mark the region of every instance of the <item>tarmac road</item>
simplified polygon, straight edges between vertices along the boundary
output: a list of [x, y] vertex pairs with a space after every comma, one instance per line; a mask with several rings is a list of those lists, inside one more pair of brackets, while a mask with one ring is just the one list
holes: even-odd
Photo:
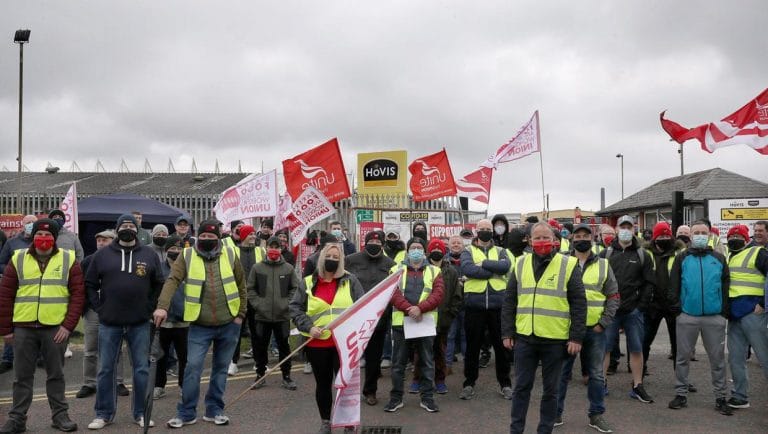
[[[674, 396], [674, 380], [671, 363], [666, 356], [669, 352], [668, 335], [662, 325], [653, 348], [649, 367], [651, 375], [645, 378], [646, 390], [656, 399], [655, 403], [643, 404], [628, 397], [631, 380], [623, 357], [618, 374], [609, 377], [610, 394], [606, 399], [606, 418], [617, 433], [768, 433], [768, 385], [754, 356], [748, 363], [751, 409], [737, 410], [734, 416], [724, 416], [715, 412], [708, 363], [702, 346], [697, 349], [699, 361], [691, 363], [691, 380], [700, 390], [689, 395], [688, 409], [669, 410], [666, 405]], [[362, 403], [362, 420], [365, 427], [402, 426], [402, 433], [505, 433], [509, 428], [511, 402], [502, 398], [495, 383], [493, 366], [481, 370], [475, 398], [470, 401], [459, 400], [463, 363], [454, 364], [455, 374], [448, 377], [449, 394], [435, 396], [441, 412], [430, 414], [419, 408], [417, 395], [406, 394], [404, 408], [393, 414], [382, 412], [390, 387], [389, 369], [379, 381], [379, 404], [373, 408]], [[232, 421], [228, 427], [217, 427], [203, 421], [199, 412], [199, 423], [183, 428], [184, 433], [315, 433], [319, 425], [319, 417], [314, 401], [314, 378], [301, 372], [303, 365], [297, 362], [293, 368], [298, 390], [288, 391], [279, 387], [279, 372], [269, 378], [266, 387], [250, 393], [225, 411]], [[555, 433], [596, 433], [587, 424], [586, 386], [581, 385], [577, 361], [567, 400], [564, 426], [556, 428]], [[82, 378], [82, 353], [76, 350], [73, 358], [68, 360], [65, 368], [68, 380], [67, 393], [71, 417], [85, 432], [87, 424], [94, 418], [93, 398], [74, 399]], [[45, 402], [43, 369], [37, 369], [35, 398], [29, 413], [28, 432], [55, 432], [50, 426], [50, 411]], [[154, 402], [153, 418], [157, 425], [153, 432], [168, 431], [164, 423], [174, 415], [179, 391], [174, 378], [170, 377], [166, 398]], [[229, 402], [253, 382], [252, 360], [241, 358], [241, 372], [228, 380], [225, 402]], [[140, 428], [130, 420], [130, 397], [120, 397], [116, 422], [102, 430], [107, 433], [140, 432]], [[0, 421], [4, 422], [11, 403], [12, 373], [0, 375]], [[528, 414], [527, 432], [535, 432], [541, 388], [540, 381], [534, 389]], [[202, 385], [201, 396], [208, 386]], [[202, 413], [202, 398], [199, 408]]]

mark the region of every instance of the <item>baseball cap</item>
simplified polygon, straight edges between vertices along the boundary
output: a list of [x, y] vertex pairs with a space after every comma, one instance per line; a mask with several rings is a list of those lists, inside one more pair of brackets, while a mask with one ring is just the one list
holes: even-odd
[[585, 230], [590, 234], [592, 234], [593, 233], [591, 227], [587, 224], [582, 223], [577, 225], [573, 228], [573, 233], [575, 233], [580, 230]]
[[619, 226], [625, 223], [630, 223], [628, 224], [634, 225], [634, 221], [633, 218], [628, 215], [622, 215], [624, 216], [620, 217], [617, 223], [618, 227]]

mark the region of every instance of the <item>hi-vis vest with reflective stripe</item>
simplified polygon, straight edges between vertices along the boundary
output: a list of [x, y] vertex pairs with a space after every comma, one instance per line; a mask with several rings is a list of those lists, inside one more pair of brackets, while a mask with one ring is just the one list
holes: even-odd
[[563, 253], [569, 254], [570, 252], [570, 242], [571, 241], [566, 238], [564, 238], [560, 240], [560, 247], [559, 251]]
[[540, 279], [536, 281], [533, 269], [533, 255], [527, 255], [517, 263], [516, 274], [518, 286], [518, 302], [516, 320], [517, 333], [528, 336], [533, 335], [544, 338], [565, 340], [569, 338], [570, 312], [567, 296], [567, 283], [578, 262], [576, 258], [560, 254], [555, 254]]
[[[202, 288], [206, 275], [205, 265], [202, 258], [195, 252], [193, 247], [184, 248], [183, 254], [186, 265], [187, 273], [184, 289], [185, 297], [183, 322], [193, 322], [197, 320], [200, 314], [202, 297]], [[236, 280], [233, 272], [236, 258], [233, 248], [223, 247], [218, 260], [221, 280], [230, 313], [234, 318], [238, 315], [240, 307], [240, 299]]]
[[401, 264], [405, 259], [406, 250], [401, 250], [400, 251], [396, 253], [394, 257], [390, 258], [397, 264]]
[[[424, 269], [422, 274], [423, 282], [423, 289], [419, 299], [419, 302], [426, 300], [432, 291], [434, 280], [437, 278], [441, 271], [438, 267], [431, 265], [427, 265]], [[406, 284], [408, 275], [407, 266], [404, 264], [393, 266], [390, 270], [390, 275], [396, 272], [400, 269], [406, 269], [402, 276], [402, 280], [400, 288], [401, 292], [405, 293]], [[393, 309], [392, 318], [392, 326], [403, 326], [404, 312], [397, 309]], [[438, 314], [437, 309], [424, 313], [433, 316], [435, 324], [437, 326]]]
[[60, 249], [49, 260], [44, 272], [41, 273], [37, 260], [25, 249], [16, 250], [14, 261], [14, 265], [17, 271], [19, 284], [14, 303], [13, 322], [38, 322], [44, 325], [59, 325], [65, 320], [69, 299], [68, 280], [69, 272], [75, 261], [75, 254], [68, 250]]
[[[230, 237], [222, 239], [222, 245], [225, 247], [229, 247], [233, 249], [235, 257], [239, 259], [240, 255], [240, 246], [236, 245], [235, 241]], [[254, 248], [255, 264], [263, 261], [265, 256], [264, 252], [264, 248], [257, 245]], [[245, 273], [247, 273], [251, 270], [244, 270]]]
[[765, 277], [756, 267], [756, 263], [757, 255], [761, 247], [754, 246], [746, 248], [739, 252], [731, 255], [728, 262], [730, 273], [731, 283], [730, 281], [729, 297], [733, 298], [746, 295], [758, 296], [762, 297], [765, 293]]
[[598, 243], [594, 243], [591, 249], [592, 253], [596, 255], [598, 255], [606, 248], [602, 246], [602, 245]]
[[609, 265], [608, 260], [601, 258], [597, 258], [597, 260], [589, 263], [583, 271], [582, 277], [587, 301], [587, 320], [586, 325], [593, 328], [598, 322], [603, 312], [606, 298], [602, 291], [608, 276]]
[[[479, 279], [469, 278], [464, 284], [464, 293], [484, 293], [489, 283], [492, 289], [496, 291], [502, 291], [506, 289], [506, 284], [507, 284], [505, 276], [495, 275], [489, 279]], [[473, 262], [476, 264], [480, 264], [487, 259], [497, 261], [499, 260], [499, 252], [501, 248], [493, 245], [488, 252], [487, 256], [481, 249], [473, 245], [468, 247], [472, 256]]]
[[[307, 315], [311, 320], [313, 325], [322, 329], [354, 303], [351, 294], [351, 287], [350, 280], [346, 279], [338, 281], [337, 289], [331, 304], [312, 294], [313, 282], [313, 275], [309, 275], [304, 278], [307, 296]], [[330, 338], [331, 334], [330, 330], [324, 330], [321, 336], [320, 340], [326, 340]], [[310, 336], [309, 333], [301, 332], [305, 336]]]

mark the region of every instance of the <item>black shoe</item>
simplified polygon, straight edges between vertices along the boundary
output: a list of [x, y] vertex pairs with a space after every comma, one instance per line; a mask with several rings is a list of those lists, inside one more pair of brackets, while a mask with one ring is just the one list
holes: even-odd
[[41, 358], [39, 358], [36, 362], [36, 366], [39, 368], [44, 368], [45, 366], [45, 360]]
[[489, 366], [490, 362], [490, 353], [485, 353], [480, 356], [478, 364], [480, 368], [485, 368]]
[[116, 388], [116, 391], [119, 396], [129, 396], [130, 392], [127, 388], [124, 383], [119, 383]]
[[735, 398], [736, 397], [732, 397], [727, 401], [727, 405], [732, 408], [733, 408], [743, 409], [751, 407], [748, 401]]
[[395, 412], [400, 409], [404, 407], [402, 400], [394, 399], [396, 398], [391, 398], [389, 402], [385, 405], [384, 410], [386, 412]]
[[5, 361], [1, 362], [0, 363], [0, 374], [4, 374], [5, 373], [13, 370], [13, 364], [9, 362]]
[[78, 425], [69, 419], [68, 415], [65, 414], [60, 416], [57, 420], [52, 423], [52, 427], [59, 430], [63, 432], [72, 432], [78, 429]]
[[435, 403], [433, 399], [427, 399], [429, 398], [425, 399], [421, 399], [420, 407], [431, 413], [435, 412], [439, 412], [439, 408]]
[[733, 410], [727, 403], [725, 399], [726, 398], [717, 398], [715, 408], [720, 414], [724, 415], [731, 416], [733, 415]]
[[680, 409], [686, 407], [687, 407], [687, 397], [679, 395], [678, 395], [667, 405], [671, 409]]
[[619, 365], [612, 363], [610, 363], [608, 368], [607, 370], [607, 374], [610, 375], [615, 375], [617, 372], [617, 366]]
[[689, 383], [688, 386], [688, 391], [691, 393], [695, 393], [697, 392], [697, 388], [692, 384]]
[[643, 376], [648, 376], [650, 375], [648, 370], [647, 366], [644, 366], [643, 369]]
[[93, 395], [96, 393], [96, 389], [92, 387], [83, 385], [76, 395], [76, 398], [85, 398]]
[[644, 403], [654, 403], [653, 398], [649, 395], [645, 391], [642, 383], [640, 383], [631, 390], [629, 394], [630, 397]]
[[19, 422], [13, 419], [8, 419], [3, 425], [0, 429], [0, 434], [13, 434], [22, 433], [26, 431], [26, 426], [24, 422]]

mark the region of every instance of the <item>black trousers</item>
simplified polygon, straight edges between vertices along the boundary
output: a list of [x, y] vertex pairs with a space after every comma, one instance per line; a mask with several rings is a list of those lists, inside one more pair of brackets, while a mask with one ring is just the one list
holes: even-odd
[[465, 313], [465, 328], [467, 344], [464, 372], [465, 379], [462, 387], [474, 386], [479, 374], [479, 356], [484, 334], [488, 331], [490, 342], [494, 349], [497, 381], [501, 387], [511, 386], [510, 373], [510, 358], [502, 344], [500, 318], [500, 310], [485, 310], [467, 309]]
[[[254, 312], [249, 303], [247, 308], [245, 321], [241, 324], [241, 335], [242, 337], [242, 332], [247, 326], [250, 334], [251, 345], [251, 349], [255, 347], [255, 325]], [[242, 338], [238, 340], [237, 345], [233, 355], [232, 361], [236, 364], [239, 362], [241, 349], [241, 344]]]
[[[289, 321], [277, 322], [273, 322], [255, 321], [255, 335], [254, 357], [256, 364], [256, 371], [258, 375], [263, 375], [266, 371], [268, 359], [270, 343], [273, 333], [277, 344], [280, 360], [286, 358], [290, 353], [289, 341], [290, 325]], [[290, 377], [291, 369], [291, 361], [289, 360], [280, 366], [283, 377]]]
[[308, 359], [312, 366], [316, 384], [315, 396], [317, 405], [322, 420], [330, 420], [333, 402], [333, 385], [335, 377], [339, 369], [340, 363], [337, 351], [335, 347], [325, 348], [318, 348], [306, 347], [306, 352]]
[[378, 380], [381, 375], [381, 362], [385, 340], [387, 332], [387, 328], [376, 329], [373, 333], [367, 345], [364, 353], [365, 363], [365, 375], [363, 389], [362, 388], [363, 395], [375, 395], [377, 391], [377, 384]]
[[[644, 331], [643, 356], [644, 366], [647, 364], [650, 348], [656, 336], [662, 320], [665, 320], [671, 344], [671, 350], [673, 355], [677, 355], [676, 346], [676, 316], [667, 311], [656, 309], [650, 309], [644, 313]], [[673, 366], [674, 368], [674, 359]]]
[[183, 385], [184, 372], [187, 362], [187, 351], [188, 327], [178, 328], [165, 328], [161, 327], [158, 331], [159, 335], [159, 340], [164, 356], [158, 360], [156, 376], [154, 387], [158, 387], [165, 388], [167, 381], [168, 354], [173, 344], [178, 362], [178, 382], [180, 389]]

